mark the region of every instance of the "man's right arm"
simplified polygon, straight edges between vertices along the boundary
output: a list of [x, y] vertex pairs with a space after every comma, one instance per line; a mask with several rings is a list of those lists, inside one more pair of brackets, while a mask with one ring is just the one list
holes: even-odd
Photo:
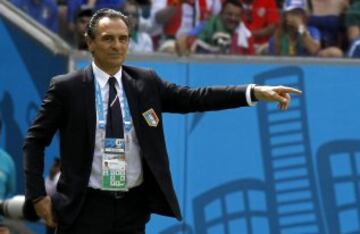
[[[45, 204], [39, 201], [46, 197], [46, 193], [43, 176], [44, 166], [44, 150], [51, 142], [54, 135], [61, 123], [61, 118], [63, 115], [63, 105], [60, 91], [55, 78], [51, 82], [49, 88], [38, 113], [33, 123], [29, 129], [23, 146], [24, 156], [25, 184], [25, 193], [26, 199], [36, 202], [38, 204]], [[38, 211], [34, 205], [36, 212], [37, 210], [38, 215], [44, 218]]]

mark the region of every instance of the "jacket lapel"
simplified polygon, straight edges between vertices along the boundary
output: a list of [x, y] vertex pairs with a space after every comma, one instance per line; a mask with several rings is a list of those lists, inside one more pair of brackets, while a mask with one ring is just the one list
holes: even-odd
[[140, 112], [139, 110], [140, 106], [140, 96], [137, 90], [136, 85], [136, 78], [131, 77], [125, 70], [125, 66], [123, 66], [122, 78], [123, 88], [129, 104], [129, 107], [133, 123], [137, 137], [139, 138], [141, 137], [140, 124], [139, 120]]
[[88, 129], [89, 135], [88, 133], [89, 138], [90, 146], [92, 153], [93, 156], [93, 152], [95, 144], [95, 139], [96, 119], [95, 98], [95, 94], [94, 77], [91, 64], [84, 70], [83, 83], [85, 92], [84, 93], [84, 97], [83, 95], [85, 105], [86, 113], [86, 117]]

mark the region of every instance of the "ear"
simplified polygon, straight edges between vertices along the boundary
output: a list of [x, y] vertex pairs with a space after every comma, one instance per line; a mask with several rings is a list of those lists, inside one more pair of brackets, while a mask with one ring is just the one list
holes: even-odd
[[88, 46], [88, 49], [92, 54], [94, 45], [94, 40], [92, 39], [88, 36], [85, 37], [86, 41], [86, 42]]

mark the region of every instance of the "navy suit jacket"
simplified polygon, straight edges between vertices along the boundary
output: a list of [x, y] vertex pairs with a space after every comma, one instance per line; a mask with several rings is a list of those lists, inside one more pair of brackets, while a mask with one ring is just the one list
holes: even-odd
[[[59, 131], [60, 141], [61, 176], [57, 186], [57, 192], [52, 196], [53, 208], [59, 224], [65, 227], [73, 223], [80, 211], [85, 199], [91, 170], [95, 143], [96, 113], [94, 79], [92, 66], [64, 75], [57, 76], [52, 79], [49, 88], [36, 118], [29, 130], [24, 143], [24, 161], [27, 201], [46, 195], [43, 176], [44, 158], [44, 150], [50, 143], [55, 133]], [[180, 220], [181, 214], [172, 182], [163, 129], [163, 124], [161, 114], [164, 112], [183, 113], [225, 109], [248, 105], [245, 98], [246, 86], [234, 86], [212, 87], [193, 89], [173, 84], [160, 79], [154, 71], [127, 66], [123, 66], [123, 73], [122, 80], [125, 93], [128, 99], [131, 114], [141, 150], [141, 156], [144, 173], [144, 183], [147, 190], [146, 194], [147, 202], [150, 212], [175, 217]], [[159, 124], [155, 127], [149, 126], [142, 114], [152, 108], [159, 118]]]

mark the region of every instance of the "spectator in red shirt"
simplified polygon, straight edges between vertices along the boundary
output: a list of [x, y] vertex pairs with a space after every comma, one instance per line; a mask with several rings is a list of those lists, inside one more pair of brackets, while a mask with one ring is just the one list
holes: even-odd
[[200, 28], [207, 20], [210, 16], [218, 14], [221, 9], [221, 0], [157, 0], [152, 2], [152, 15], [155, 25], [161, 27], [163, 33], [159, 43], [159, 50], [163, 52], [175, 52], [176, 42], [179, 39], [185, 39], [187, 36], [196, 34], [196, 29]]
[[245, 24], [252, 34], [254, 39], [254, 43], [256, 54], [262, 54], [267, 47], [268, 41], [273, 35], [277, 27], [280, 18], [275, 0], [241, 0], [243, 4], [243, 10], [242, 19]]

